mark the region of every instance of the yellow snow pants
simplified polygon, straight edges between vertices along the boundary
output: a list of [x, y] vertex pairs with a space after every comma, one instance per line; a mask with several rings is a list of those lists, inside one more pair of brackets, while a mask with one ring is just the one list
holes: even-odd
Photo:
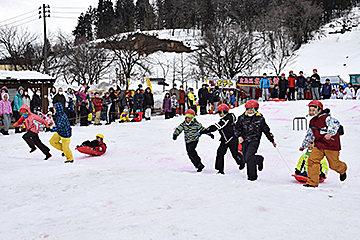
[[49, 141], [52, 146], [57, 149], [63, 152], [67, 160], [69, 161], [73, 160], [73, 156], [71, 151], [69, 147], [70, 142], [70, 138], [64, 138], [62, 137], [56, 132]]

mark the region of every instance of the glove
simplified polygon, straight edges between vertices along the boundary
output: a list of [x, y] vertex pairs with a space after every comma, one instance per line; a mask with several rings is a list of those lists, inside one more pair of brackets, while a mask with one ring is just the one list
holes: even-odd
[[52, 130], [48, 127], [46, 127], [45, 130], [45, 132], [48, 132]]
[[196, 135], [201, 136], [201, 132], [200, 131], [196, 133], [198, 134]]
[[208, 135], [213, 139], [214, 139], [214, 135], [211, 133], [209, 134]]
[[325, 179], [326, 177], [324, 173], [321, 173], [319, 176], [320, 179]]
[[52, 127], [54, 128], [50, 128], [51, 133], [52, 132], [56, 132], [56, 127]]
[[295, 174], [297, 175], [301, 173], [302, 172], [297, 169], [295, 169]]
[[173, 134], [173, 140], [176, 140], [178, 135], [177, 134]]

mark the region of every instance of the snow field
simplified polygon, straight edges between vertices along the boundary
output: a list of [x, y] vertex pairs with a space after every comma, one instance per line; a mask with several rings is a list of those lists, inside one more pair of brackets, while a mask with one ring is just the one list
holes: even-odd
[[[285, 158], [286, 164], [264, 135], [258, 152], [265, 157], [264, 168], [256, 182], [246, 181], [246, 170], [239, 171], [229, 151], [226, 156], [225, 176], [215, 174], [214, 164], [219, 135], [215, 132], [215, 141], [206, 135], [201, 137], [197, 150], [206, 167], [202, 173], [196, 173], [186, 153], [182, 134], [177, 141], [171, 140], [173, 129], [184, 120], [182, 116], [165, 121], [161, 115], [147, 122], [122, 124], [116, 123], [106, 126], [74, 127], [71, 145], [75, 160], [75, 164], [63, 164], [64, 159], [60, 152], [51, 147], [52, 158], [45, 163], [42, 153], [38, 150], [32, 154], [20, 135], [0, 136], [0, 190], [0, 239], [305, 239], [358, 239], [359, 219], [359, 167], [357, 149], [359, 142], [360, 105], [358, 101], [327, 100], [323, 102], [341, 122], [345, 129], [345, 134], [341, 139], [343, 149], [339, 157], [348, 164], [348, 179], [342, 184], [337, 173], [331, 170], [326, 181], [316, 189], [308, 189], [295, 182], [291, 175], [301, 154], [298, 150], [305, 132], [292, 130], [292, 118], [306, 115], [308, 101], [260, 103], [260, 111], [265, 117], [274, 135], [281, 155]], [[88, 157], [74, 150], [76, 145], [87, 139], [93, 139], [98, 132], [104, 135], [108, 150], [102, 157]], [[217, 115], [196, 116], [205, 127], [219, 120]], [[53, 133], [40, 133], [40, 137], [46, 146]], [[245, 110], [242, 106], [232, 111], [238, 116]]]

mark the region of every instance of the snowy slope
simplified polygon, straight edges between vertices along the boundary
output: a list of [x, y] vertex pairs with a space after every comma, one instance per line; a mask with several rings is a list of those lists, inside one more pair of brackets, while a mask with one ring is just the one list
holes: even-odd
[[[40, 150], [30, 155], [28, 148], [20, 135], [0, 136], [0, 190], [0, 239], [275, 239], [357, 239], [360, 226], [359, 216], [360, 184], [360, 164], [358, 160], [360, 106], [358, 101], [330, 101], [323, 102], [344, 125], [346, 134], [341, 138], [343, 149], [340, 156], [348, 165], [348, 178], [344, 183], [340, 182], [336, 173], [331, 170], [326, 182], [316, 189], [308, 189], [295, 182], [290, 176], [301, 154], [298, 150], [305, 131], [292, 131], [292, 117], [306, 115], [306, 101], [275, 103], [261, 103], [260, 108], [273, 132], [280, 152], [286, 159], [286, 164], [266, 138], [262, 139], [259, 152], [265, 156], [265, 164], [257, 182], [247, 182], [245, 171], [239, 171], [229, 153], [226, 156], [226, 175], [216, 175], [213, 167], [219, 135], [213, 140], [207, 136], [202, 136], [197, 150], [207, 168], [197, 174], [186, 154], [182, 135], [176, 142], [171, 139], [172, 131], [184, 119], [180, 117], [165, 121], [162, 117], [155, 117], [149, 122], [121, 124], [116, 123], [106, 126], [74, 127], [71, 142], [75, 163], [70, 165], [64, 164], [60, 152], [51, 147], [53, 158], [44, 163]], [[109, 150], [103, 157], [87, 157], [75, 151], [75, 146], [86, 139], [92, 139], [96, 133], [103, 133]], [[200, 122], [207, 126], [218, 120], [218, 116], [197, 116]], [[40, 137], [47, 146], [52, 133], [41, 133]], [[233, 111], [238, 117], [245, 109], [241, 106]]]

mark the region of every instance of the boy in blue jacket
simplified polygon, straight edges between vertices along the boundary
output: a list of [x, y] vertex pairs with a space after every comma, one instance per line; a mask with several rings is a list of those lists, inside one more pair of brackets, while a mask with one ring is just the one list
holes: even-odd
[[55, 122], [56, 126], [51, 129], [51, 131], [55, 133], [49, 141], [52, 146], [57, 149], [63, 152], [62, 155], [66, 157], [66, 161], [63, 163], [72, 163], [74, 162], [72, 153], [69, 147], [70, 141], [70, 139], [72, 135], [72, 131], [71, 126], [66, 114], [65, 114], [63, 106], [60, 102], [54, 104], [54, 111], [55, 113], [53, 118]]
[[268, 101], [269, 99], [270, 94], [269, 93], [269, 89], [271, 86], [269, 78], [268, 79], [266, 72], [265, 74], [264, 72], [263, 77], [260, 81], [259, 87], [261, 91], [262, 89], [262, 96], [264, 101]]

